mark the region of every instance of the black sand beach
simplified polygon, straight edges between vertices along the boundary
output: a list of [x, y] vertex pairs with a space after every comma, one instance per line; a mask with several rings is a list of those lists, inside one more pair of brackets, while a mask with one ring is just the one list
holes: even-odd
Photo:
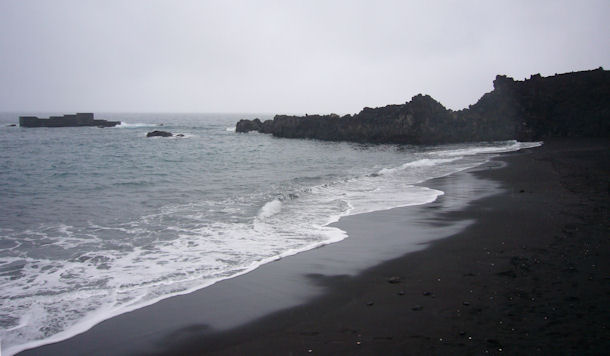
[[[108, 320], [79, 335], [62, 342], [26, 351], [23, 355], [116, 354], [295, 355], [305, 354], [347, 355], [401, 354], [605, 354], [610, 347], [610, 311], [606, 303], [610, 294], [610, 263], [608, 206], [610, 154], [608, 140], [559, 140], [546, 141], [543, 147], [505, 155], [479, 168], [424, 183], [447, 193], [431, 204], [347, 217], [337, 224], [351, 236], [342, 242], [292, 256], [264, 266], [252, 272], [187, 295], [175, 297]], [[437, 238], [426, 249], [419, 242]], [[415, 242], [406, 245], [405, 235]]]

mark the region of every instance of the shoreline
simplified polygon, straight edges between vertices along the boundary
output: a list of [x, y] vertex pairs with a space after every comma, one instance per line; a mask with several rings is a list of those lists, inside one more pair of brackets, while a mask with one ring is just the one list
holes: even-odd
[[[476, 169], [472, 174], [503, 183], [504, 192], [471, 202], [467, 208], [440, 214], [435, 224], [444, 225], [449, 220], [476, 218], [476, 222], [450, 238], [434, 241], [429, 248], [394, 259], [367, 270], [356, 277], [342, 276], [314, 276], [320, 285], [329, 286], [330, 291], [323, 297], [305, 305], [275, 314], [244, 327], [212, 337], [196, 337], [178, 347], [168, 347], [166, 354], [198, 354], [221, 355], [254, 354], [475, 354], [486, 353], [533, 354], [604, 354], [610, 345], [609, 312], [604, 306], [610, 291], [607, 281], [609, 272], [607, 169], [610, 156], [608, 140], [554, 140], [539, 148], [501, 155], [498, 160], [508, 163], [506, 168], [488, 170]], [[359, 227], [346, 219], [341, 223], [351, 237]], [[374, 224], [385, 213], [364, 215], [370, 218], [360, 224]], [[452, 185], [453, 175], [436, 181]], [[434, 202], [417, 210], [436, 210]], [[394, 275], [400, 278], [398, 283], [388, 283]]]
[[[431, 237], [426, 223], [413, 231], [417, 238], [409, 242], [409, 246], [403, 247], [404, 239], [390, 233], [387, 240], [382, 245], [371, 244], [361, 237], [357, 240], [350, 236], [337, 242], [322, 245], [270, 261], [242, 274], [221, 280], [203, 288], [162, 299], [152, 304], [110, 317], [79, 333], [59, 341], [48, 343], [21, 351], [17, 355], [37, 354], [105, 354], [97, 351], [99, 346], [108, 346], [108, 341], [117, 342], [111, 332], [117, 328], [124, 331], [121, 336], [125, 345], [112, 349], [114, 354], [132, 354], [143, 350], [147, 353], [159, 351], [150, 347], [159, 334], [168, 334], [190, 323], [206, 322], [206, 334], [220, 332], [243, 325], [270, 314], [301, 305], [322, 296], [326, 291], [302, 271], [314, 271], [320, 275], [340, 272], [353, 276], [390, 258], [425, 248], [420, 242], [447, 237], [465, 227], [465, 222], [438, 230], [442, 237]], [[391, 211], [425, 206], [435, 202], [345, 216], [327, 226], [340, 228], [342, 219], [372, 214], [382, 216]], [[473, 177], [461, 171], [451, 174], [472, 186]], [[237, 297], [233, 295], [242, 288], [257, 295], [254, 301], [249, 300], [251, 296]], [[422, 217], [416, 214], [409, 214], [407, 224], [415, 225]], [[485, 185], [488, 195], [496, 188], [490, 181], [480, 181], [480, 185]], [[169, 324], [150, 327], [151, 323], [156, 323], [160, 319], [154, 315], [162, 315]], [[193, 317], [189, 309], [203, 309], [206, 315]], [[271, 296], [272, 304], [267, 301], [269, 288], [273, 289], [275, 296]], [[184, 310], [176, 310], [176, 304], [188, 304]], [[498, 166], [496, 163], [488, 162], [480, 165]], [[460, 201], [470, 200], [474, 197], [461, 197]], [[424, 186], [432, 179], [415, 185]], [[209, 309], [204, 305], [215, 305]], [[135, 319], [142, 321], [136, 325]], [[231, 296], [229, 301], [225, 300], [227, 296]], [[148, 338], [151, 333], [156, 336]], [[475, 167], [465, 171], [479, 168]]]
[[[435, 283], [403, 272], [405, 263], [415, 271], [421, 268], [415, 261], [425, 259], [425, 255], [438, 255], [442, 246], [456, 244], [486, 219], [471, 216], [474, 208], [484, 213], [486, 204], [497, 205], [513, 194], [521, 200], [529, 196], [526, 188], [523, 193], [506, 191], [489, 196], [498, 187], [484, 186], [483, 182], [503, 182], [510, 169], [488, 169], [487, 165], [426, 182], [425, 186], [433, 188], [445, 185], [446, 195], [429, 204], [345, 217], [335, 224], [348, 232], [349, 239], [267, 264], [254, 271], [183, 296], [172, 297], [151, 306], [118, 316], [101, 323], [88, 331], [64, 341], [25, 351], [19, 354], [68, 354], [99, 353], [125, 354], [165, 352], [169, 354], [182, 353], [236, 354], [243, 353], [305, 353], [310, 350], [323, 353], [344, 352], [348, 353], [395, 352], [408, 343], [410, 351], [414, 345], [430, 347], [439, 346], [425, 338], [399, 337], [394, 331], [406, 328], [379, 316], [400, 316], [402, 322], [423, 316], [415, 325], [428, 324], [428, 328], [442, 327], [430, 321], [442, 319], [443, 315], [428, 315], [434, 308], [430, 301], [449, 307], [453, 303], [440, 293]], [[416, 229], [421, 224], [419, 231], [410, 231], [413, 235], [431, 233], [442, 238], [426, 249], [416, 241], [412, 241], [411, 252], [397, 251], [404, 242], [400, 235], [405, 226]], [[349, 242], [354, 243], [372, 233], [388, 239], [395, 238], [397, 244], [384, 251], [374, 253], [376, 261], [363, 261], [371, 254], [369, 249], [381, 245], [374, 242], [351, 248]], [[500, 160], [491, 161], [492, 166], [506, 160], [513, 164], [521, 158], [537, 154], [535, 150], [546, 150], [544, 146], [517, 153], [502, 154]], [[371, 275], [393, 264], [403, 266], [392, 273], [385, 272], [371, 280]], [[476, 271], [471, 277], [484, 277], [493, 281], [497, 275]], [[485, 194], [466, 206], [459, 206], [475, 193]], [[474, 297], [471, 301], [460, 301], [461, 309], [474, 309]], [[453, 336], [446, 336], [439, 347], [457, 347], [449, 341]], [[500, 339], [488, 338], [482, 344], [495, 347], [494, 340], [502, 346]], [[365, 331], [368, 327], [387, 331], [374, 335]], [[436, 258], [437, 267], [441, 268], [448, 260]], [[533, 201], [540, 200], [537, 195], [539, 187], [532, 189]], [[317, 264], [317, 273], [303, 274]], [[469, 345], [464, 345], [446, 352], [459, 352]], [[496, 252], [490, 247], [484, 254], [492, 257]], [[358, 328], [360, 318], [370, 326]], [[395, 283], [388, 283], [388, 278], [399, 277]], [[516, 279], [506, 269], [506, 278]], [[447, 310], [454, 320], [456, 312]], [[397, 304], [411, 301], [412, 306]], [[470, 243], [462, 249], [473, 248]], [[561, 187], [552, 187], [556, 193]], [[431, 271], [419, 271], [429, 275]]]

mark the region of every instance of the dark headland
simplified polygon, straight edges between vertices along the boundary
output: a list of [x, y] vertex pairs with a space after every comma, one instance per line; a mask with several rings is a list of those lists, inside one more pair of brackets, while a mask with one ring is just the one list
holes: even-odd
[[601, 68], [595, 70], [575, 72], [543, 77], [537, 74], [524, 81], [516, 81], [509, 77], [498, 75], [493, 82], [494, 89], [480, 98], [477, 103], [459, 111], [449, 110], [428, 95], [417, 95], [404, 104], [364, 109], [358, 114], [341, 116], [335, 114], [299, 116], [277, 115], [273, 119], [262, 122], [258, 119], [238, 121], [235, 132], [257, 131], [271, 134], [278, 137], [378, 143], [431, 144], [518, 139], [523, 141], [544, 139], [550, 137], [608, 137], [610, 133], [610, 72]]
[[85, 126], [108, 127], [113, 127], [122, 123], [119, 121], [111, 121], [94, 119], [94, 113], [75, 113], [77, 114], [72, 114], [60, 116], [52, 116], [48, 118], [39, 118], [35, 116], [19, 116], [19, 125], [22, 127], [76, 127]]

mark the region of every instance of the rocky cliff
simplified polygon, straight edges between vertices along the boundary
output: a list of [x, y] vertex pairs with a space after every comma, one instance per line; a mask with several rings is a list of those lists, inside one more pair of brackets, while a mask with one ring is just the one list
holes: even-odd
[[527, 140], [572, 136], [589, 137], [610, 137], [610, 72], [601, 68], [594, 70], [560, 74], [544, 78], [537, 74], [524, 81], [516, 81], [509, 77], [498, 75], [494, 81], [494, 90], [482, 96], [477, 103], [459, 111], [449, 110], [429, 96], [419, 94], [404, 104], [373, 108], [364, 108], [359, 114], [342, 116], [336, 114], [299, 116], [276, 115], [273, 120], [240, 120], [235, 127], [237, 132], [258, 131], [280, 137], [297, 138], [310, 138], [323, 140], [383, 143], [430, 144], [475, 141], [485, 141], [514, 139]]

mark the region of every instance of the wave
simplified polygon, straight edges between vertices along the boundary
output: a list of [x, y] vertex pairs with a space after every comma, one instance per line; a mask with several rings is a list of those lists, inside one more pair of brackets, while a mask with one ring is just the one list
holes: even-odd
[[[431, 154], [438, 156], [464, 156], [482, 154], [499, 153], [515, 151], [523, 149], [532, 148], [541, 146], [544, 142], [521, 142], [514, 140], [508, 140], [510, 141], [487, 143], [480, 143], [479, 146], [446, 150], [432, 151]], [[497, 145], [501, 143], [501, 147]]]
[[451, 158], [436, 158], [438, 159], [425, 158], [410, 162], [408, 162], [398, 167], [392, 168], [384, 168], [378, 171], [376, 175], [385, 175], [395, 173], [399, 171], [404, 170], [411, 167], [430, 167], [455, 161], [464, 158], [461, 156]]
[[137, 128], [154, 127], [158, 127], [163, 126], [162, 124], [142, 123], [132, 123], [122, 122], [118, 125], [114, 127], [117, 128]]
[[[197, 135], [190, 133], [176, 133], [175, 135], [170, 138], [179, 139], [185, 139], [198, 137]], [[180, 135], [182, 136], [179, 136]]]
[[258, 214], [258, 218], [262, 220], [277, 214], [281, 211], [282, 207], [282, 203], [279, 199], [275, 199], [265, 204], [260, 210]]

